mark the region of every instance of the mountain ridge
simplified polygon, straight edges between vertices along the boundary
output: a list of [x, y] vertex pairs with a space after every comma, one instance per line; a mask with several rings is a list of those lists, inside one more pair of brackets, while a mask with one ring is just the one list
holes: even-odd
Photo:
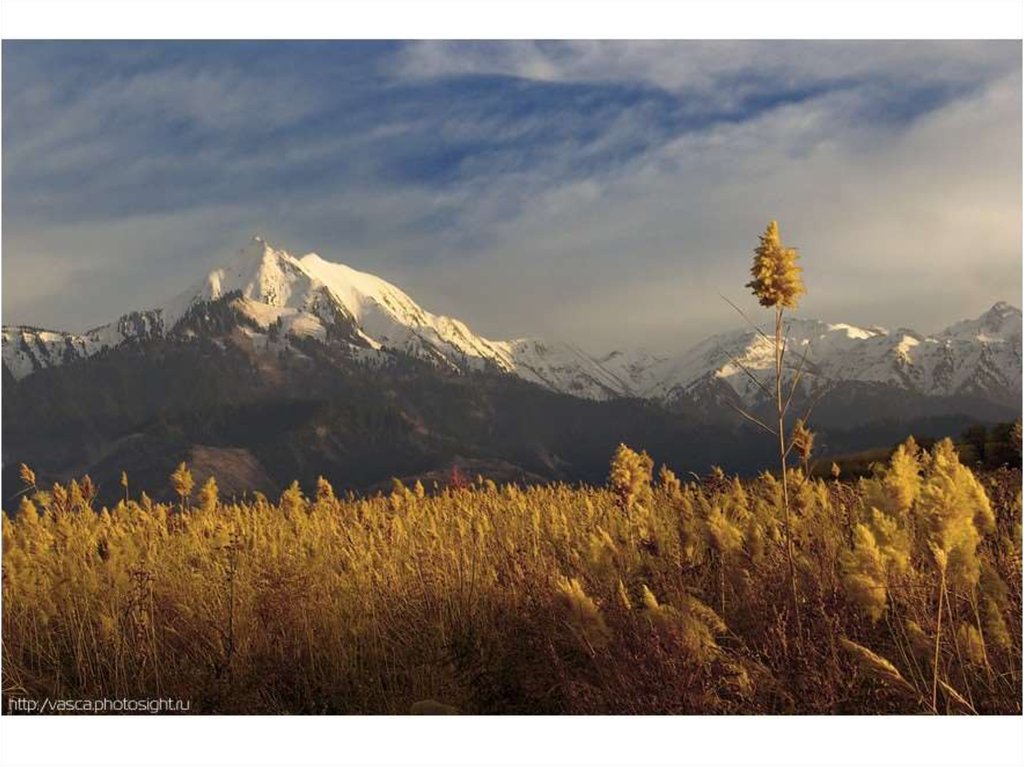
[[[495, 341], [476, 334], [461, 320], [427, 311], [401, 289], [379, 277], [310, 253], [297, 257], [255, 236], [236, 256], [161, 306], [125, 314], [115, 321], [78, 335], [23, 326], [3, 326], [3, 365], [17, 381], [39, 369], [64, 364], [133, 341], [170, 333], [193, 307], [238, 292], [238, 309], [253, 322], [249, 332], [255, 343], [272, 328], [285, 338], [310, 338], [322, 342], [330, 335], [343, 338], [355, 354], [371, 360], [397, 352], [458, 372], [498, 370], [554, 391], [589, 399], [634, 397], [670, 403], [683, 397], [715, 403], [727, 398], [750, 408], [763, 404], [760, 389], [748, 376], [768, 376], [773, 363], [768, 341], [752, 328], [717, 334], [676, 355], [655, 355], [639, 350], [618, 350], [595, 356], [570, 343], [528, 338]], [[845, 382], [881, 383], [927, 396], [972, 395], [1003, 403], [1019, 402], [1021, 389], [1021, 311], [1005, 302], [998, 302], [980, 317], [957, 321], [932, 336], [901, 327], [894, 331], [794, 317], [787, 321], [790, 375], [806, 353], [802, 375], [805, 394]]]

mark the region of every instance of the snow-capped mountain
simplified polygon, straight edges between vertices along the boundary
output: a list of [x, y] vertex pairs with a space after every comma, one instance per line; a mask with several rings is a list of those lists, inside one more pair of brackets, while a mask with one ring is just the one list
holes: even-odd
[[15, 379], [21, 379], [40, 369], [57, 366], [74, 360], [89, 357], [105, 349], [117, 347], [126, 341], [164, 333], [164, 328], [160, 310], [127, 313], [117, 321], [80, 334], [23, 326], [3, 326], [2, 331], [2, 356], [4, 368], [12, 374]]
[[[819, 390], [843, 382], [883, 384], [927, 396], [971, 395], [1006, 403], [1019, 403], [1021, 395], [1021, 310], [1000, 301], [978, 319], [959, 322], [931, 337], [906, 329], [863, 328], [847, 324], [795, 318], [786, 322], [787, 358], [785, 363], [789, 380], [801, 366], [804, 390]], [[752, 329], [713, 336], [677, 358], [667, 360], [645, 373], [652, 382], [643, 392], [643, 396], [669, 399], [682, 395], [699, 398], [713, 392], [732, 392], [746, 405], [755, 405], [766, 399], [762, 386], [774, 381], [774, 352], [772, 340]]]
[[282, 337], [303, 336], [324, 340], [331, 326], [342, 320], [352, 328], [352, 347], [365, 352], [400, 352], [457, 370], [482, 370], [489, 366], [551, 389], [593, 399], [607, 398], [629, 392], [629, 384], [618, 364], [604, 365], [570, 344], [528, 339], [492, 341], [475, 334], [460, 320], [426, 311], [402, 290], [380, 278], [325, 259], [314, 253], [297, 258], [256, 237], [230, 261], [162, 306], [126, 315], [116, 322], [80, 335], [18, 326], [3, 327], [3, 363], [17, 380], [37, 370], [91, 355], [134, 338], [163, 334], [173, 329], [192, 308], [234, 293], [240, 295], [235, 307], [261, 329], [279, 328]]
[[[3, 364], [17, 380], [37, 370], [85, 357], [129, 340], [169, 334], [193, 308], [235, 294], [234, 307], [252, 322], [246, 333], [266, 344], [270, 335], [283, 339], [303, 337], [326, 340], [332, 329], [344, 327], [343, 339], [359, 354], [370, 357], [400, 352], [458, 371], [497, 369], [559, 392], [596, 400], [624, 396], [661, 400], [733, 397], [755, 407], [764, 395], [752, 378], [768, 379], [774, 363], [771, 343], [752, 329], [713, 336], [678, 356], [661, 357], [638, 351], [618, 351], [595, 357], [568, 343], [528, 339], [493, 341], [478, 335], [460, 320], [426, 311], [401, 289], [382, 279], [310, 253], [297, 258], [256, 237], [225, 266], [214, 271], [163, 306], [122, 316], [118, 321], [79, 335], [17, 326], [3, 327]], [[788, 364], [795, 367], [806, 354], [804, 383], [810, 390], [846, 382], [882, 384], [928, 396], [970, 395], [1005, 403], [1019, 403], [1021, 392], [1021, 310], [1000, 302], [978, 319], [961, 321], [930, 337], [905, 329], [893, 331], [795, 318], [787, 323]]]

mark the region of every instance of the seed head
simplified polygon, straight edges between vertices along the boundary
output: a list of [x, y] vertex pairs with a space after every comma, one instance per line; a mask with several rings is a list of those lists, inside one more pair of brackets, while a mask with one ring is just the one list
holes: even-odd
[[802, 269], [795, 263], [799, 256], [796, 249], [785, 247], [780, 238], [777, 221], [772, 220], [760, 238], [760, 245], [754, 250], [755, 256], [751, 269], [752, 281], [747, 284], [762, 306], [792, 308], [796, 307], [800, 296], [806, 292], [801, 276]]
[[184, 499], [190, 495], [194, 486], [194, 481], [186, 463], [182, 461], [170, 477], [172, 486], [175, 492]]
[[814, 440], [815, 435], [806, 425], [802, 419], [798, 419], [794, 427], [791, 439], [792, 446], [805, 464], [809, 461], [813, 450]]
[[35, 487], [36, 481], [36, 476], [33, 470], [23, 463], [20, 466], [20, 477], [25, 485], [31, 487]]

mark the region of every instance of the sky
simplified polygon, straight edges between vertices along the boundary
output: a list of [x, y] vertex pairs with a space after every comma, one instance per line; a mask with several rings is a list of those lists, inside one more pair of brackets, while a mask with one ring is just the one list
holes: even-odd
[[131, 310], [159, 305], [228, 259], [255, 234], [296, 255], [312, 252], [392, 280], [428, 310], [458, 317], [489, 339], [535, 336], [576, 342], [594, 354], [626, 346], [676, 353], [706, 336], [744, 324], [723, 296], [756, 316], [757, 304], [744, 287], [757, 236], [774, 217], [787, 244], [800, 248], [808, 292], [797, 314], [826, 320], [934, 331], [1003, 300], [1021, 305], [1021, 43], [1017, 42], [612, 41], [600, 42], [3, 42], [2, 321], [83, 332]]

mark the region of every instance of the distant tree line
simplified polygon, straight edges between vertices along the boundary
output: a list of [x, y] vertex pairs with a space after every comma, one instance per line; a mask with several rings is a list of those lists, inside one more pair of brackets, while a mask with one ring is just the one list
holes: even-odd
[[964, 431], [958, 444], [961, 460], [966, 464], [992, 468], [1021, 465], [1021, 419], [1012, 422], [1000, 423], [987, 428], [983, 425], [972, 426]]

